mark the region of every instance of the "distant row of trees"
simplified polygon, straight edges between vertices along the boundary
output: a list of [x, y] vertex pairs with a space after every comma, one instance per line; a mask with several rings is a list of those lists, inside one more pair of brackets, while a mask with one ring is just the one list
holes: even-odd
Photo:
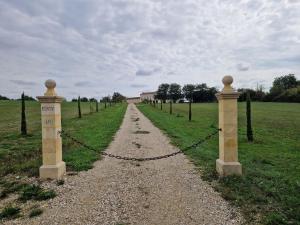
[[215, 94], [217, 93], [217, 89], [214, 87], [208, 87], [206, 83], [198, 84], [187, 84], [182, 87], [178, 84], [176, 83], [166, 84], [168, 83], [164, 83], [160, 85], [159, 85], [155, 98], [161, 100], [161, 101], [166, 102], [166, 100], [170, 100], [173, 102], [175, 102], [179, 100], [184, 98], [189, 101], [194, 102], [210, 102], [215, 100]]
[[[21, 134], [23, 135], [27, 135], [27, 129], [25, 105], [25, 101], [36, 101], [35, 99], [29, 96], [26, 96], [23, 91], [20, 99], [16, 99], [21, 101]], [[72, 99], [72, 102], [77, 102], [78, 108], [78, 118], [82, 118], [81, 106], [80, 102], [90, 102], [90, 113], [94, 112], [93, 111], [92, 102], [94, 102], [96, 107], [96, 112], [99, 112], [99, 107], [97, 99], [93, 98], [89, 99], [85, 97], [81, 98], [80, 96], [76, 99]], [[107, 103], [109, 103], [109, 106], [112, 106], [111, 102], [112, 103], [122, 102], [127, 99], [124, 96], [117, 92], [115, 92], [112, 97], [108, 96], [104, 97], [99, 101], [104, 102], [104, 107], [107, 108]], [[8, 98], [0, 95], [0, 100], [12, 100]]]
[[10, 99], [4, 96], [0, 95], [0, 100], [10, 100]]
[[[109, 96], [105, 96], [100, 99], [100, 102], [108, 102], [106, 103], [112, 102], [116, 103], [118, 102], [122, 102], [126, 100], [126, 97], [121, 94], [118, 92], [114, 92], [112, 96], [108, 95]], [[94, 98], [80, 97], [80, 101], [83, 102], [97, 102], [98, 100]], [[76, 102], [79, 100], [74, 98], [70, 101], [75, 102]]]
[[251, 100], [255, 101], [276, 102], [300, 102], [300, 80], [297, 80], [297, 79], [294, 74], [289, 74], [284, 76], [276, 77], [274, 80], [271, 88], [268, 92], [264, 92], [263, 87], [261, 86], [257, 86], [256, 90], [252, 89], [238, 89], [238, 91], [242, 93], [241, 94], [239, 98], [239, 101], [245, 101], [247, 93], [251, 94], [250, 95]]
[[34, 97], [28, 96], [23, 93], [21, 98], [15, 99], [11, 99], [5, 96], [0, 95], [0, 100], [17, 100], [32, 101], [36, 101], [36, 99], [32, 98]]
[[[266, 93], [262, 85], [257, 85], [257, 89], [243, 88], [238, 90], [241, 94], [238, 101], [246, 101], [248, 92], [252, 101], [280, 102], [300, 102], [300, 80], [297, 80], [294, 74], [283, 75], [274, 79], [271, 89]], [[155, 98], [164, 102], [170, 100], [174, 102], [185, 99], [191, 102], [211, 102], [216, 101], [215, 94], [219, 91], [214, 87], [208, 87], [206, 83], [198, 84], [187, 84], [182, 87], [176, 83], [167, 84], [169, 83], [163, 83], [159, 85]]]

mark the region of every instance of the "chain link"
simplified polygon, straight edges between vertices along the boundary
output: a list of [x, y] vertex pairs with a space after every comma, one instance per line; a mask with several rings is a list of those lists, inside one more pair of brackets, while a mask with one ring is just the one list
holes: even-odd
[[[117, 159], [131, 161], [140, 161], [138, 162], [145, 161], [149, 161], [163, 159], [171, 157], [176, 155], [181, 154], [188, 150], [193, 149], [199, 146], [210, 139], [218, 133], [222, 129], [216, 129], [215, 131], [208, 135], [203, 139], [201, 139], [193, 144], [175, 152], [168, 154], [160, 156], [150, 157], [142, 158], [130, 157], [115, 155], [110, 153], [104, 152], [99, 153], [101, 154], [101, 155]], [[72, 140], [73, 142], [78, 144], [87, 149], [94, 151], [98, 151], [98, 150], [84, 143], [73, 137], [69, 134], [62, 130], [57, 133], [62, 137], [64, 136]]]

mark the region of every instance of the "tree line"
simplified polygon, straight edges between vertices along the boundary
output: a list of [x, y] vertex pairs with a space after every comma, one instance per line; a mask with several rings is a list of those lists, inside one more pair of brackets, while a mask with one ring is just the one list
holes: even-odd
[[[36, 99], [30, 96], [25, 95], [24, 92], [21, 96], [21, 98], [15, 99], [11, 99], [5, 96], [0, 95], [0, 100], [19, 100], [17, 101], [22, 100], [23, 100], [23, 99], [27, 101], [36, 101]], [[22, 95], [24, 94], [24, 96]]]
[[[294, 74], [289, 74], [281, 76], [275, 78], [269, 91], [265, 92], [262, 85], [257, 85], [257, 89], [246, 88], [242, 88], [237, 91], [241, 93], [238, 100], [241, 101], [246, 101], [248, 92], [252, 101], [279, 102], [300, 102], [300, 80], [297, 80]], [[161, 83], [158, 87], [155, 97], [155, 99], [161, 100], [163, 102], [170, 100], [173, 102], [182, 102], [185, 100], [196, 103], [201, 102], [212, 102], [216, 101], [215, 94], [219, 91], [214, 87], [209, 87], [206, 83], [198, 84], [185, 84], [182, 88], [180, 84], [174, 83], [169, 84], [167, 83]]]
[[[21, 134], [23, 135], [27, 135], [27, 131], [26, 112], [25, 101], [36, 101], [34, 98], [27, 96], [23, 92], [20, 99], [16, 99], [21, 101]], [[70, 100], [73, 102], [77, 102], [78, 114], [78, 118], [82, 118], [81, 106], [80, 102], [90, 102], [90, 114], [94, 111], [92, 106], [92, 102], [94, 102], [96, 107], [95, 112], [99, 112], [99, 109], [98, 100], [94, 98], [89, 99], [85, 97], [81, 98], [79, 95], [77, 99], [72, 98], [74, 99]], [[99, 101], [104, 103], [104, 108], [107, 108], [107, 103], [111, 106], [112, 106], [112, 102], [115, 103], [122, 102], [127, 99], [126, 98], [126, 97], [117, 92], [114, 92], [112, 96], [113, 97], [107, 96], [104, 97]], [[0, 100], [13, 100], [4, 96], [0, 96]]]
[[155, 98], [161, 100], [162, 102], [166, 102], [166, 100], [170, 100], [173, 102], [177, 102], [177, 101], [181, 102], [185, 99], [191, 102], [210, 102], [215, 101], [215, 94], [217, 93], [217, 89], [214, 87], [208, 87], [206, 83], [198, 84], [187, 84], [182, 87], [179, 84], [175, 83], [168, 84], [166, 83], [162, 83], [164, 84], [160, 84], [156, 93]]
[[246, 99], [247, 93], [249, 93], [251, 100], [255, 101], [274, 102], [300, 102], [300, 80], [297, 80], [297, 79], [294, 74], [289, 74], [284, 76], [276, 77], [273, 82], [272, 86], [268, 92], [264, 92], [262, 85], [258, 85], [256, 89], [238, 89], [238, 91], [242, 93], [241, 94], [239, 98], [239, 101], [245, 101]]
[[[126, 97], [121, 94], [118, 92], [114, 92], [112, 96], [108, 95], [101, 98], [100, 101], [101, 102], [108, 102], [106, 103], [112, 102], [116, 103], [118, 102], [122, 102], [126, 100]], [[96, 102], [99, 101], [95, 98], [80, 97], [80, 101], [83, 102]], [[78, 98], [74, 98], [70, 101], [75, 102], [79, 101], [78, 100]]]
[[[100, 99], [100, 102], [116, 102], [114, 103], [125, 101], [126, 99], [127, 98], [118, 92], [114, 92], [112, 96], [108, 95], [109, 96], [105, 96]], [[36, 99], [30, 96], [26, 95], [23, 92], [21, 98], [13, 99], [11, 99], [5, 96], [0, 95], [0, 100], [15, 100], [33, 101], [37, 101]], [[96, 102], [97, 100], [96, 98], [92, 98], [82, 97], [80, 98], [81, 102]], [[75, 102], [79, 101], [78, 100], [78, 98], [74, 98], [70, 101]]]

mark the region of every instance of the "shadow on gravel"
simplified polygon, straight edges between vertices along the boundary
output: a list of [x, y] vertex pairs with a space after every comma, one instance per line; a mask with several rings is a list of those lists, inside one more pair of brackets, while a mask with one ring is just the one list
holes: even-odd
[[136, 142], [132, 142], [132, 144], [134, 144], [137, 148], [141, 148], [142, 145]]
[[147, 131], [140, 130], [136, 131], [135, 130], [134, 134], [149, 134], [151, 132]]

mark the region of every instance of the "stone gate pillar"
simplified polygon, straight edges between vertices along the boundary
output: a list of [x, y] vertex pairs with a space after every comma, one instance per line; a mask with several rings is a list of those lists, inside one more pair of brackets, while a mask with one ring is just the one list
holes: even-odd
[[219, 128], [221, 128], [219, 135], [219, 158], [216, 162], [216, 169], [220, 176], [235, 175], [242, 175], [242, 167], [238, 160], [238, 149], [237, 126], [237, 117], [238, 113], [237, 106], [237, 100], [240, 94], [234, 90], [231, 85], [233, 82], [233, 78], [230, 76], [225, 76], [222, 80], [224, 87], [221, 92], [216, 94], [219, 104]]
[[44, 96], [39, 96], [37, 97], [41, 104], [41, 110], [42, 132], [42, 154], [43, 164], [40, 168], [40, 177], [45, 179], [49, 178], [54, 179], [59, 179], [65, 174], [66, 170], [65, 162], [62, 161], [62, 140], [60, 136], [59, 131], [61, 131], [61, 103], [63, 100], [63, 98], [56, 95], [54, 88], [56, 87], [56, 82], [53, 80], [47, 80], [45, 83], [47, 90]]

